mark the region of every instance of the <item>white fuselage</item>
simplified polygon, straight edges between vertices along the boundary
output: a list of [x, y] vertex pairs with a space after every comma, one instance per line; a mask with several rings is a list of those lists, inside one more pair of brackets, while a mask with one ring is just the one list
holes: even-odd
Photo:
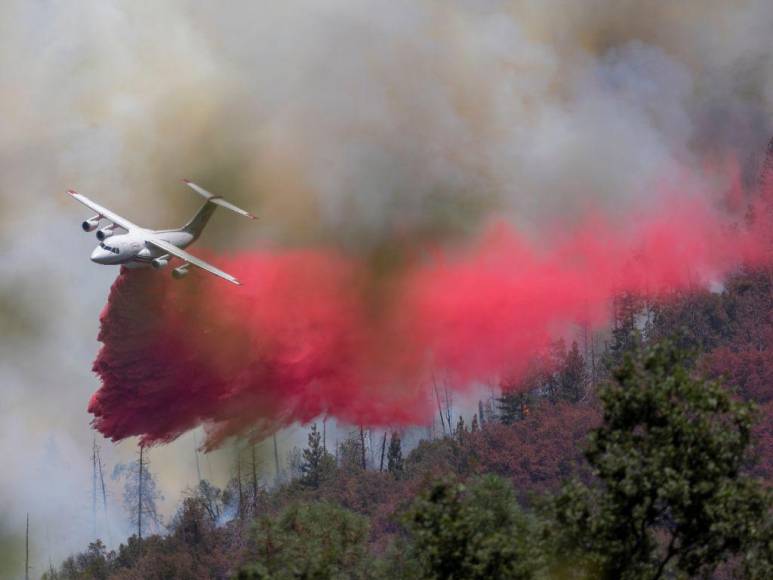
[[137, 268], [151, 266], [154, 259], [163, 259], [168, 256], [164, 251], [146, 243], [147, 239], [158, 239], [166, 241], [183, 250], [194, 241], [195, 237], [191, 232], [176, 230], [166, 230], [158, 231], [139, 229], [125, 234], [115, 234], [106, 238], [95, 248], [90, 257], [93, 262], [106, 265], [123, 265], [129, 268]]

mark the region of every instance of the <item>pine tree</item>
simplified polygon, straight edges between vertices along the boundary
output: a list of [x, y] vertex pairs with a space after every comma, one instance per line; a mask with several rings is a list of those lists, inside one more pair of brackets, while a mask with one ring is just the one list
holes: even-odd
[[393, 431], [390, 441], [387, 460], [388, 471], [396, 477], [400, 477], [404, 469], [404, 462], [402, 454], [401, 440], [399, 434]]
[[301, 480], [303, 484], [313, 488], [318, 488], [325, 476], [329, 471], [332, 459], [323, 447], [321, 434], [314, 423], [311, 427], [308, 437], [308, 446], [302, 452], [303, 460], [301, 466], [302, 475]]
[[573, 341], [571, 349], [566, 355], [561, 369], [558, 375], [558, 398], [564, 400], [574, 403], [578, 402], [584, 395], [588, 378], [584, 360], [576, 341]]
[[524, 419], [528, 414], [528, 402], [529, 398], [526, 393], [506, 392], [496, 399], [498, 414], [500, 422], [506, 425], [510, 425]]
[[340, 469], [349, 472], [358, 472], [363, 469], [362, 462], [363, 452], [362, 441], [359, 430], [350, 432], [344, 440], [338, 443], [336, 451], [337, 462]]
[[629, 293], [622, 293], [614, 298], [613, 303], [614, 314], [613, 318], [612, 341], [606, 354], [606, 364], [608, 368], [614, 368], [622, 362], [625, 353], [633, 351], [641, 343], [641, 334], [636, 323], [637, 317], [643, 306], [641, 298]]
[[479, 427], [478, 418], [477, 414], [474, 414], [471, 423], [471, 430], [470, 428], [471, 433], [475, 433], [479, 431]]
[[458, 442], [462, 443], [466, 434], [467, 434], [467, 429], [462, 416], [460, 414], [455, 431], [455, 435]]
[[547, 361], [534, 361], [526, 379], [530, 383], [530, 387], [542, 388], [548, 399], [552, 402], [556, 402], [560, 397], [561, 385], [561, 371], [564, 367], [567, 355], [566, 344], [562, 338], [551, 343], [549, 355]]

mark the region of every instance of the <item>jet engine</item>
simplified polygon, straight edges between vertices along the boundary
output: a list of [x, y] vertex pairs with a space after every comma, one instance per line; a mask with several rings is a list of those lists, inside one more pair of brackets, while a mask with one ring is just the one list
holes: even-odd
[[96, 229], [99, 225], [100, 220], [100, 216], [97, 215], [83, 222], [81, 228], [86, 232], [90, 232]]
[[151, 264], [154, 269], [161, 269], [167, 266], [169, 262], [169, 260], [164, 258], [156, 258], [151, 261]]
[[178, 267], [172, 270], [172, 276], [176, 279], [180, 279], [184, 277], [189, 273], [188, 264], [183, 265]]
[[98, 240], [103, 241], [109, 237], [115, 234], [113, 226], [108, 226], [97, 231], [96, 236]]

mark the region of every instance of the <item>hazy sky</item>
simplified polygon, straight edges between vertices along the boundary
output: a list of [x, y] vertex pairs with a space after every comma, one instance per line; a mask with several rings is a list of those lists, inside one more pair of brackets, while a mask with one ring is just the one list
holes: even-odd
[[[588, 207], [622, 216], [632, 206], [663, 201], [652, 193], [664, 179], [679, 177], [711, 197], [723, 188], [723, 172], [705, 172], [707, 160], [719, 166], [735, 155], [749, 175], [773, 128], [773, 5], [767, 0], [698, 0], [641, 2], [613, 0], [432, 1], [304, 0], [285, 2], [81, 2], [9, 0], [0, 4], [0, 322], [3, 334], [0, 356], [0, 526], [11, 533], [21, 531], [26, 511], [32, 513], [35, 573], [52, 558], [84, 546], [90, 535], [90, 430], [86, 404], [97, 383], [89, 368], [97, 350], [98, 316], [117, 271], [88, 262], [95, 239], [79, 230], [86, 213], [63, 193], [73, 187], [142, 225], [169, 226], [183, 222], [199, 201], [178, 182], [187, 176], [262, 216], [259, 228], [219, 214], [201, 243], [223, 251], [262, 245], [287, 246], [326, 244], [366, 256], [399, 235], [404, 239], [464, 240], [495, 214], [538, 236], [547, 220], [574, 220]], [[196, 481], [191, 435], [151, 453], [170, 510], [183, 487]], [[101, 442], [109, 467], [135, 452], [129, 440], [116, 446]], [[208, 459], [216, 478], [225, 476], [228, 454]]]

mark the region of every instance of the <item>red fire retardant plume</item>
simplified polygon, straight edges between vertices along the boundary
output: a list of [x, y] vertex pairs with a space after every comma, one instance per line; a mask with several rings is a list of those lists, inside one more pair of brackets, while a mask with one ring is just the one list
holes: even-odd
[[534, 353], [579, 322], [598, 328], [607, 322], [610, 298], [619, 291], [658, 295], [715, 281], [742, 263], [759, 263], [769, 258], [769, 212], [757, 211], [753, 225], [731, 226], [699, 202], [670, 205], [667, 213], [633, 216], [614, 225], [597, 217], [572, 230], [556, 232], [547, 248], [503, 224], [493, 226], [473, 244], [461, 249], [430, 249], [390, 279], [386, 291], [376, 292], [366, 263], [332, 251], [248, 252], [230, 258], [210, 257], [212, 261], [238, 277], [245, 284], [239, 288], [197, 271], [183, 281], [174, 281], [165, 271], [123, 270], [115, 282], [101, 320], [99, 339], [103, 344], [93, 367], [103, 384], [88, 404], [97, 429], [112, 440], [139, 435], [146, 444], [169, 441], [202, 423], [208, 427], [208, 448], [214, 448], [231, 435], [248, 434], [258, 437], [296, 421], [307, 422], [325, 413], [352, 424], [405, 425], [425, 422], [433, 410], [426, 386], [438, 372], [457, 390], [491, 378], [519, 376]]

